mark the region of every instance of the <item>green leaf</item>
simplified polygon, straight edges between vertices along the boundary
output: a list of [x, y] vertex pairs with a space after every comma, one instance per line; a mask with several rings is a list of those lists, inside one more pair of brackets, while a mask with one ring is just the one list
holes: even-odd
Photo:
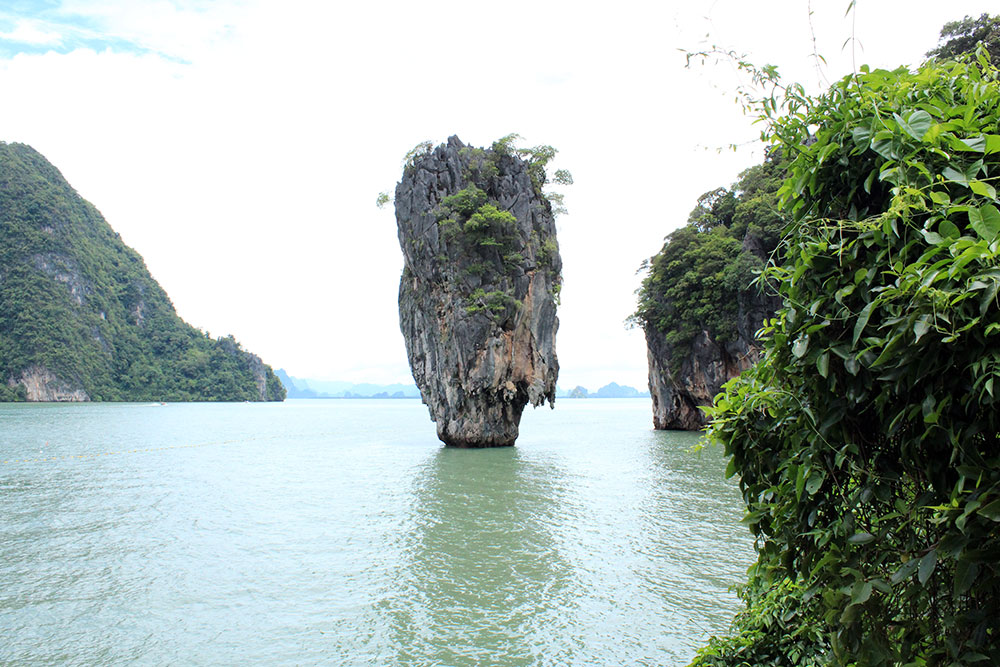
[[960, 139], [955, 143], [955, 149], [973, 152], [984, 152], [986, 148], [986, 138], [982, 136], [964, 139]]
[[857, 605], [848, 605], [844, 610], [838, 621], [839, 625], [849, 625], [853, 623], [858, 615], [861, 608]]
[[930, 330], [930, 325], [926, 318], [928, 316], [924, 316], [913, 324], [913, 331], [917, 342], [918, 340]]
[[861, 149], [867, 148], [868, 147], [871, 135], [871, 131], [870, 127], [861, 126], [853, 128], [852, 132], [852, 139], [856, 146]]
[[894, 585], [910, 577], [918, 567], [920, 561], [916, 558], [912, 558], [901, 565], [891, 577], [890, 580]]
[[918, 581], [924, 586], [932, 574], [935, 568], [937, 561], [937, 553], [936, 549], [932, 549], [920, 559], [918, 569]]
[[960, 237], [961, 233], [957, 225], [946, 219], [942, 219], [938, 224], [938, 232], [943, 236], [949, 239], [955, 239]]
[[808, 349], [809, 341], [808, 336], [804, 336], [797, 339], [794, 343], [792, 349], [792, 354], [797, 358], [803, 357]]
[[870, 194], [872, 185], [875, 179], [879, 175], [879, 170], [873, 169], [868, 175], [863, 184], [865, 192]]
[[815, 495], [821, 487], [825, 479], [825, 473], [821, 470], [813, 470], [809, 476], [805, 486], [806, 490], [809, 495]]
[[978, 208], [974, 207], [969, 207], [968, 214], [971, 226], [978, 236], [988, 242], [994, 241], [1000, 233], [1000, 210], [991, 204], [988, 204]]
[[950, 181], [958, 182], [963, 185], [968, 185], [968, 178], [963, 172], [949, 166], [942, 169], [942, 175]]
[[927, 395], [923, 401], [921, 407], [924, 422], [931, 424], [937, 423], [939, 416], [938, 411], [933, 410], [938, 403], [933, 395]]
[[987, 183], [981, 181], [975, 180], [968, 183], [971, 190], [976, 194], [996, 200], [996, 192], [995, 188]]
[[919, 110], [912, 113], [904, 120], [898, 114], [894, 114], [894, 118], [904, 131], [917, 141], [921, 141], [929, 129], [932, 123], [932, 119], [929, 113], [923, 110]]
[[889, 160], [898, 160], [901, 156], [898, 151], [899, 145], [899, 140], [890, 132], [884, 131], [876, 134], [871, 143], [871, 149], [883, 157]]
[[921, 233], [928, 244], [933, 245], [938, 245], [944, 243], [944, 238], [939, 234], [933, 231], [922, 229]]
[[821, 377], [827, 378], [829, 373], [829, 352], [824, 352], [816, 358], [816, 363], [817, 369]]
[[969, 591], [977, 576], [979, 571], [979, 563], [968, 560], [959, 560], [956, 566], [956, 570], [954, 586], [954, 591], [956, 595], [963, 595]]
[[873, 534], [866, 532], [861, 532], [853, 535], [848, 538], [848, 543], [861, 545], [862, 544], [866, 544], [875, 540], [876, 538]]
[[872, 591], [872, 584], [869, 582], [857, 582], [852, 590], [851, 605], [859, 605], [864, 603], [870, 598]]
[[854, 327], [852, 341], [852, 346], [856, 346], [856, 345], [864, 330], [870, 318], [874, 306], [874, 302], [868, 302], [862, 310], [859, 315]]
[[951, 203], [951, 199], [948, 193], [939, 191], [931, 191], [930, 194], [931, 200], [936, 204], [946, 206]]
[[985, 153], [988, 155], [1000, 152], [1000, 135], [986, 135], [985, 140]]
[[978, 509], [978, 513], [995, 522], [1000, 522], [1000, 499], [997, 499], [984, 506], [983, 506]]

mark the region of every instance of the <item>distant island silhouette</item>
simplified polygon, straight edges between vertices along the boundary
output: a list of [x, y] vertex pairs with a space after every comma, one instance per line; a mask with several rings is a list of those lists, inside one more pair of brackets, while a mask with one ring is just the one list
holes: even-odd
[[[287, 398], [358, 399], [420, 399], [420, 393], [415, 384], [395, 384], [355, 383], [340, 381], [320, 380], [290, 376], [285, 369], [278, 369], [275, 374], [287, 390]], [[579, 385], [570, 390], [557, 388], [556, 398], [646, 398], [650, 396], [649, 391], [639, 391], [633, 387], [612, 382], [593, 392]]]

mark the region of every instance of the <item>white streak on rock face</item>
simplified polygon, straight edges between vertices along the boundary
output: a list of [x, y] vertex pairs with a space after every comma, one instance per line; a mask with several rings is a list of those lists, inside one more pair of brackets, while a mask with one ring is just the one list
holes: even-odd
[[[558, 324], [554, 295], [561, 280], [561, 263], [555, 242], [555, 225], [550, 205], [533, 186], [525, 163], [514, 156], [472, 151], [453, 136], [447, 143], [419, 159], [405, 171], [395, 195], [398, 236], [406, 260], [399, 293], [400, 322], [414, 379], [436, 425], [439, 438], [448, 445], [474, 447], [514, 445], [524, 405], [554, 402], [558, 365], [554, 346]], [[517, 219], [503, 249], [469, 245], [468, 240], [444, 233], [439, 223], [441, 201], [473, 183], [487, 194], [489, 201]], [[478, 288], [487, 293], [503, 292], [516, 301], [501, 312], [470, 309], [470, 297]], [[486, 155], [497, 169], [496, 174], [484, 174], [474, 166]], [[504, 261], [504, 254], [520, 260]]]
[[60, 379], [47, 369], [40, 366], [34, 365], [25, 369], [18, 380], [10, 383], [14, 385], [21, 384], [26, 388], [28, 402], [82, 402], [91, 400], [83, 388], [75, 388]]

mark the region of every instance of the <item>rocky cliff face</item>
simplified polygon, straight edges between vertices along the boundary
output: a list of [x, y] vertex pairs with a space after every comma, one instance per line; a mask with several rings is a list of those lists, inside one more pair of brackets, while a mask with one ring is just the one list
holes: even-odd
[[763, 291], [756, 285], [763, 269], [772, 261], [780, 263], [784, 251], [781, 243], [788, 221], [780, 211], [778, 193], [786, 177], [776, 155], [768, 155], [762, 163], [745, 170], [731, 186], [713, 189], [699, 197], [685, 224], [667, 235], [659, 252], [641, 265], [647, 272], [637, 293], [639, 306], [630, 321], [642, 327], [646, 335], [649, 369], [649, 383], [656, 429], [699, 430], [707, 421], [700, 407], [710, 405], [724, 384], [758, 361], [760, 350], [755, 334], [781, 305], [772, 286]]
[[541, 193], [545, 173], [500, 146], [485, 150], [465, 146], [456, 136], [446, 143], [411, 159], [394, 194], [398, 235], [405, 262], [399, 290], [400, 325], [414, 379], [436, 425], [439, 438], [448, 445], [474, 447], [514, 445], [524, 405], [554, 402], [558, 367], [554, 344], [557, 330], [556, 299], [561, 282], [561, 266], [551, 205]]
[[41, 402], [83, 402], [91, 400], [83, 389], [71, 386], [44, 367], [33, 365], [23, 371], [19, 379], [11, 378], [8, 382], [8, 386], [13, 388], [19, 385], [25, 389], [25, 400]]
[[[776, 297], [765, 295], [754, 289], [748, 289], [737, 294], [738, 310], [735, 338], [724, 343], [714, 340], [710, 331], [702, 330], [688, 346], [676, 347], [671, 345], [664, 334], [649, 326], [645, 327], [649, 373], [649, 388], [652, 399], [654, 428], [660, 430], [700, 430], [708, 421], [699, 407], [710, 405], [725, 383], [758, 361], [761, 348], [754, 335], [766, 319], [773, 316], [781, 302]], [[756, 237], [749, 235], [743, 240], [742, 249], [763, 258], [770, 249], [762, 246]]]

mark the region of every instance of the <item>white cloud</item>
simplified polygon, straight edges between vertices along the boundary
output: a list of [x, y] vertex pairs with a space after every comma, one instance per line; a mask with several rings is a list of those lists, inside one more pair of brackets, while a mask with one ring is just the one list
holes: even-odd
[[28, 20], [17, 20], [14, 29], [9, 32], [0, 32], [0, 39], [23, 44], [38, 46], [55, 46], [61, 44], [62, 38], [58, 32], [47, 28], [46, 24], [41, 22]]

